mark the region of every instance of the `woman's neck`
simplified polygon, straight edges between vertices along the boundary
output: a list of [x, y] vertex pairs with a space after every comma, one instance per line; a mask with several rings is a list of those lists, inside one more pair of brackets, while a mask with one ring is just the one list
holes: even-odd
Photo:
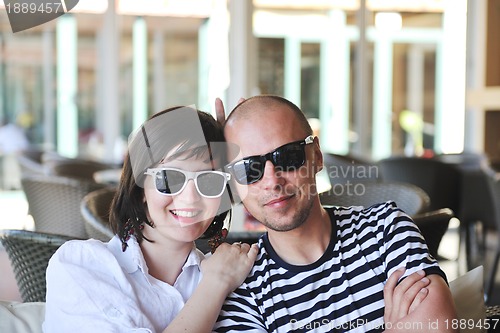
[[173, 285], [181, 272], [184, 265], [194, 245], [189, 243], [163, 244], [159, 242], [149, 242], [146, 240], [141, 241], [141, 249], [148, 267], [148, 273], [155, 278], [171, 285]]

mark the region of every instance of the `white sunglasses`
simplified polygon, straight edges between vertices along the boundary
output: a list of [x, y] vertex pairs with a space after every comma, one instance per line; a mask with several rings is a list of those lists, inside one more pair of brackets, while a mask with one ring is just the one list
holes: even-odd
[[228, 182], [231, 178], [231, 174], [224, 172], [211, 170], [194, 172], [165, 167], [162, 168], [150, 168], [146, 170], [145, 174], [155, 177], [154, 178], [156, 190], [161, 194], [169, 196], [177, 195], [183, 191], [190, 179], [194, 180], [196, 189], [201, 196], [208, 198], [216, 198], [222, 195]]

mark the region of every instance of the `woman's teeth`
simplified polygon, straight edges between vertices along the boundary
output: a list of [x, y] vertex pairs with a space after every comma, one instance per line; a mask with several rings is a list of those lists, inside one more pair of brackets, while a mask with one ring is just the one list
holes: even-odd
[[175, 215], [181, 217], [191, 218], [196, 216], [201, 212], [197, 211], [189, 211], [175, 210], [170, 211]]

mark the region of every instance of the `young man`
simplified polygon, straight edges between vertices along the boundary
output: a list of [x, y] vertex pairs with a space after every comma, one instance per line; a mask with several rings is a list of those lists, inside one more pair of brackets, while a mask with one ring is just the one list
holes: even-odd
[[[350, 207], [322, 208], [316, 189], [315, 176], [324, 166], [318, 138], [313, 136], [308, 122], [299, 108], [287, 100], [277, 96], [257, 96], [243, 101], [232, 111], [225, 124], [225, 140], [240, 147], [240, 154], [226, 166], [235, 181], [235, 189], [248, 211], [266, 227], [267, 233], [259, 242], [259, 254], [252, 270], [244, 283], [227, 298], [215, 328], [219, 332], [381, 332], [385, 330], [393, 332], [453, 332], [452, 321], [457, 316], [445, 276], [435, 259], [430, 256], [425, 241], [411, 219], [392, 202], [379, 204], [367, 209]], [[420, 305], [409, 307], [405, 294], [384, 295], [384, 289], [392, 290], [403, 273], [406, 278], [400, 285], [417, 283], [419, 274], [426, 275], [426, 294]]]

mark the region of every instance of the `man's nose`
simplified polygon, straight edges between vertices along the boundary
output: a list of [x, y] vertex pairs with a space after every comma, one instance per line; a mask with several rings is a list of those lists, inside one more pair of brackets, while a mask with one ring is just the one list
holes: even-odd
[[261, 181], [263, 183], [264, 187], [269, 188], [275, 187], [277, 185], [282, 185], [283, 179], [282, 175], [283, 171], [279, 169], [276, 168], [273, 163], [269, 160], [267, 160], [264, 166], [264, 172]]

